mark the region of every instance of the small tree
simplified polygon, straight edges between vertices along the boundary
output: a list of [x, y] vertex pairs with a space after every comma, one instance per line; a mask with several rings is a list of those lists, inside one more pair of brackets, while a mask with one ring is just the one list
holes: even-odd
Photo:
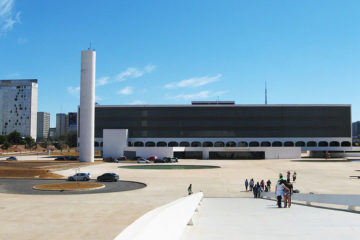
[[22, 143], [22, 139], [20, 133], [15, 130], [16, 131], [11, 132], [8, 136], [8, 142], [11, 144], [20, 144]]
[[35, 144], [36, 146], [35, 141], [31, 136], [26, 136], [24, 139], [25, 144], [25, 148], [26, 148], [30, 149], [34, 147]]
[[7, 150], [10, 146], [11, 148], [11, 144], [7, 141], [3, 143], [1, 147], [2, 149], [6, 149]]
[[67, 143], [69, 147], [77, 147], [77, 135], [76, 133], [72, 133], [68, 135], [67, 138]]
[[41, 147], [46, 149], [50, 144], [49, 143], [47, 140], [43, 140], [39, 142], [39, 144]]
[[5, 144], [3, 143], [8, 142], [8, 138], [7, 135], [0, 135], [0, 144]]

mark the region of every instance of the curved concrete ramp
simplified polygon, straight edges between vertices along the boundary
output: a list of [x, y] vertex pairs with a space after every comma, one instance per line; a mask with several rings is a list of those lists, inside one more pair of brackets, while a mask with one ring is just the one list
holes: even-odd
[[204, 198], [198, 213], [193, 220], [194, 226], [187, 226], [181, 238], [183, 240], [212, 240], [225, 239], [229, 240], [250, 239], [272, 239], [276, 240], [283, 239], [308, 239], [359, 239], [360, 233], [360, 214], [340, 211], [323, 209], [298, 205], [292, 205], [291, 208], [277, 208], [276, 202], [262, 199], [240, 198]]

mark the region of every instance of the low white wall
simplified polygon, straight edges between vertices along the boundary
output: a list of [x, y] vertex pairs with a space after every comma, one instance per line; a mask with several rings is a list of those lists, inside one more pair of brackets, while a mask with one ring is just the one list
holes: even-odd
[[127, 141], [128, 137], [128, 130], [126, 129], [104, 129], [103, 132], [103, 157], [110, 157], [117, 158], [124, 155], [124, 150], [126, 147], [128, 143]]
[[201, 192], [180, 199], [155, 209], [147, 213], [138, 219], [118, 235], [114, 240], [147, 240], [151, 239], [160, 240], [175, 240], [180, 238], [186, 226], [191, 220], [194, 213], [203, 197], [203, 193]]
[[144, 158], [147, 158], [151, 156], [156, 156], [160, 158], [167, 157], [173, 157], [173, 148], [171, 147], [127, 147], [126, 146], [125, 151], [136, 151], [136, 156], [140, 156]]
[[[306, 202], [307, 205], [311, 205], [311, 203], [322, 203], [326, 204], [343, 205], [348, 206], [348, 210], [355, 210], [355, 208], [360, 206], [360, 195], [352, 195], [330, 194], [304, 194], [296, 193], [292, 195], [292, 200], [297, 201], [301, 201]], [[264, 192], [263, 194], [262, 192], [262, 197], [267, 198], [275, 198], [275, 194], [271, 192]]]

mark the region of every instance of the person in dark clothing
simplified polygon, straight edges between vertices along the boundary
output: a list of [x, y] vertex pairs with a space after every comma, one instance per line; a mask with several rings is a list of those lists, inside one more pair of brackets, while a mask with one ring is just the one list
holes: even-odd
[[289, 180], [284, 183], [285, 187], [286, 185], [287, 190], [284, 191], [284, 205], [285, 209], [286, 207], [290, 208], [291, 206], [291, 196], [293, 193], [293, 187], [292, 183]]
[[188, 195], [191, 195], [193, 193], [192, 190], [192, 184], [190, 184], [187, 190], [188, 190]]
[[271, 181], [269, 179], [267, 182], [268, 191], [270, 192], [271, 190]]
[[257, 185], [254, 185], [252, 189], [253, 191], [254, 198], [257, 198], [257, 194], [258, 188], [257, 190]]
[[246, 193], [248, 190], [248, 178], [247, 180], [246, 178], [245, 183]]
[[296, 180], [296, 172], [294, 170], [293, 177], [293, 182], [297, 181]]
[[258, 181], [256, 186], [257, 188], [257, 198], [260, 198], [261, 193], [262, 189], [261, 185], [259, 183]]

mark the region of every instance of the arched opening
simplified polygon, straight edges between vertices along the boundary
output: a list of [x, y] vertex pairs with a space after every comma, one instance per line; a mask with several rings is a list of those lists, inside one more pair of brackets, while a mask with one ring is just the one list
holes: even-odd
[[191, 143], [191, 147], [201, 147], [201, 143], [199, 141], [195, 141]]
[[230, 141], [226, 143], [226, 147], [236, 147], [236, 143], [234, 141]]
[[157, 147], [166, 147], [167, 145], [167, 143], [163, 141], [159, 141], [161, 142], [157, 142]]
[[261, 142], [261, 147], [270, 147], [271, 145], [272, 144], [268, 141], [263, 141], [265, 142]]
[[103, 147], [103, 142], [100, 142], [100, 147]]
[[145, 145], [147, 147], [155, 147], [155, 142], [149, 141], [150, 142], [146, 142]]
[[318, 144], [314, 141], [310, 141], [308, 142], [307, 143], [307, 147], [316, 147], [317, 145]]
[[278, 141], [274, 141], [272, 144], [272, 147], [282, 147], [282, 142]]
[[244, 141], [240, 141], [238, 144], [238, 147], [248, 147], [248, 143]]
[[94, 144], [95, 147], [99, 147], [99, 142], [95, 141]]
[[319, 147], [327, 147], [328, 146], [328, 142], [326, 141], [320, 141], [318, 144]]
[[259, 145], [259, 142], [255, 141], [253, 141], [249, 143], [249, 147], [259, 147], [260, 143]]
[[298, 147], [304, 147], [305, 146], [305, 142], [303, 141], [300, 141], [296, 142], [295, 146]]
[[290, 141], [286, 141], [284, 144], [285, 147], [294, 147], [294, 142]]
[[224, 145], [224, 142], [218, 141], [219, 142], [215, 142], [214, 147], [224, 147], [225, 143]]
[[172, 141], [168, 143], [168, 147], [175, 147], [179, 146], [178, 142]]
[[352, 144], [348, 141], [343, 141], [341, 144], [341, 146], [346, 147], [350, 147], [351, 145]]
[[128, 146], [131, 147], [132, 146], [132, 142], [130, 141], [128, 141]]
[[139, 141], [136, 141], [134, 144], [135, 147], [144, 147], [144, 143]]
[[340, 143], [337, 141], [331, 141], [330, 144], [331, 147], [336, 147], [340, 146]]
[[213, 143], [209, 141], [205, 141], [207, 142], [203, 142], [203, 147], [213, 147]]
[[190, 147], [190, 143], [188, 142], [180, 142], [180, 146], [183, 147]]

